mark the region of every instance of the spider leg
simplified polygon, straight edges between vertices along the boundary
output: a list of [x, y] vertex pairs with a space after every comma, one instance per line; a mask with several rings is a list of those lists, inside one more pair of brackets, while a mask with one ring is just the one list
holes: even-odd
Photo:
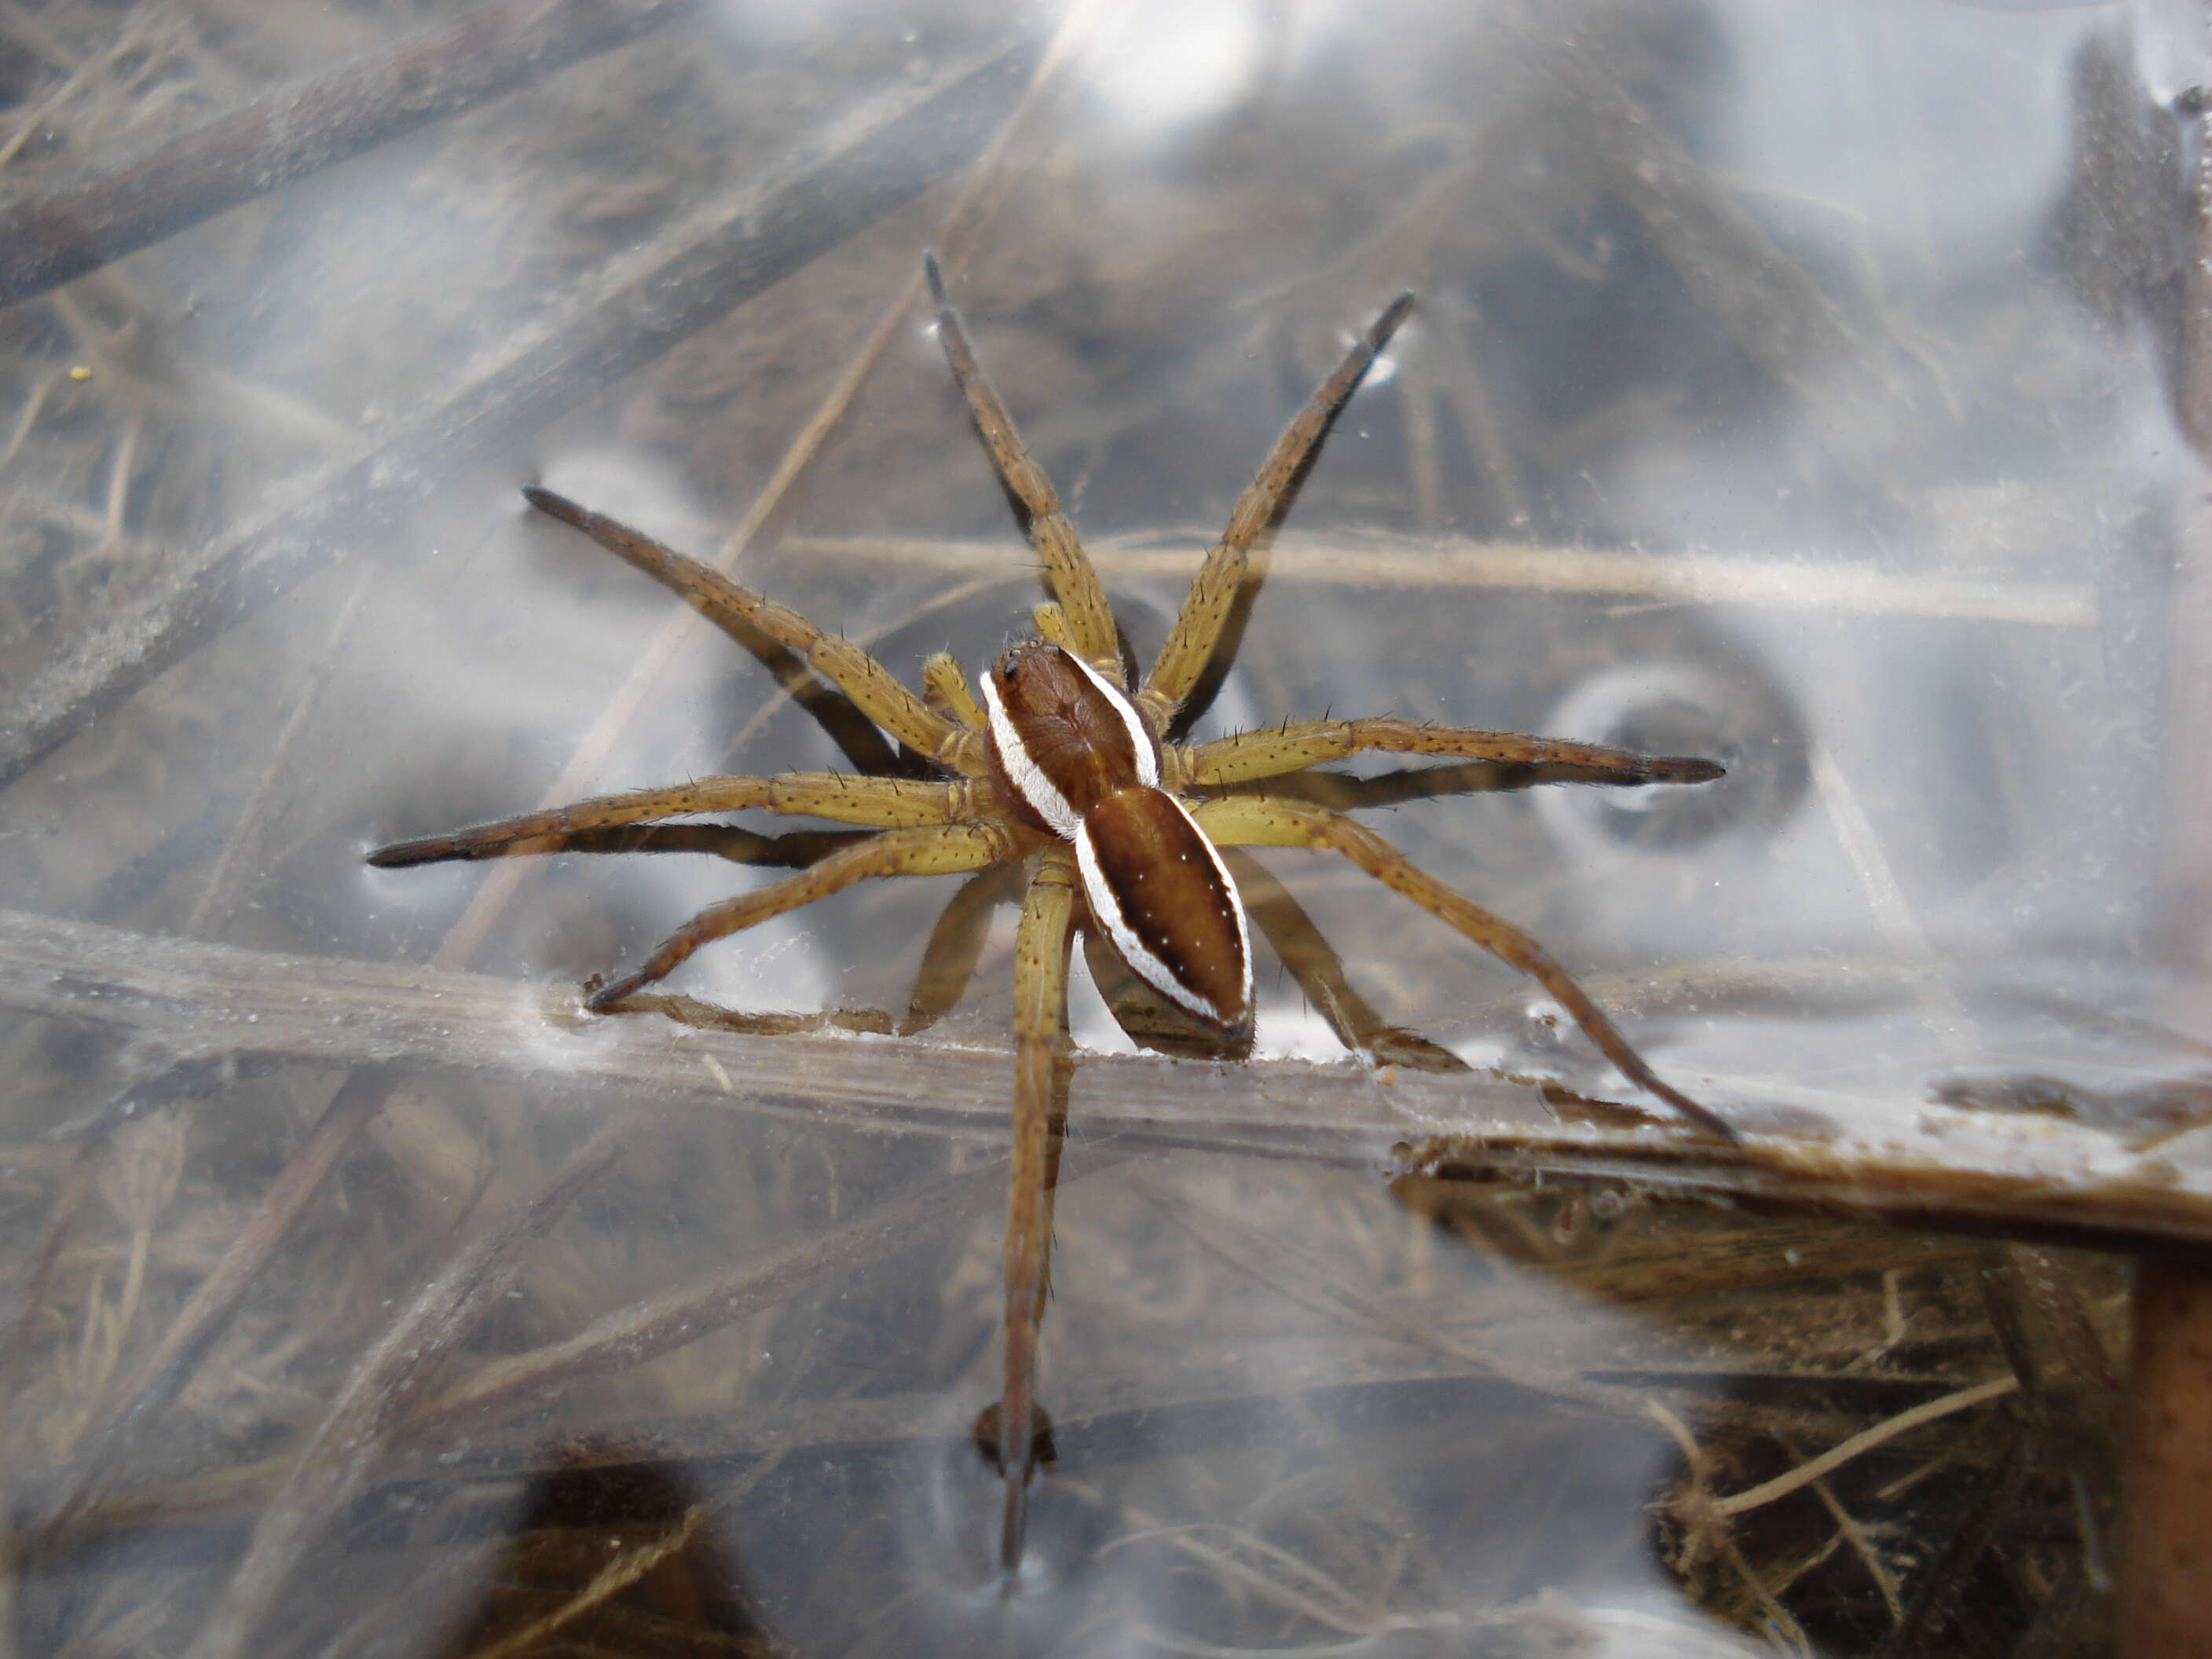
[[922, 827], [951, 823], [965, 815], [965, 785], [896, 778], [856, 777], [838, 774], [791, 773], [771, 777], [713, 776], [680, 785], [598, 798], [432, 836], [392, 843], [371, 851], [367, 861], [382, 868], [442, 860], [558, 850], [563, 837], [573, 834], [698, 813], [755, 809], [817, 817], [835, 822], [883, 828]]
[[1367, 828], [1329, 811], [1250, 796], [1232, 796], [1198, 804], [1193, 814], [1207, 835], [1220, 844], [1304, 846], [1338, 852], [1370, 876], [1415, 902], [1496, 957], [1533, 977], [1556, 999], [1620, 1073], [1709, 1133], [1732, 1144], [1740, 1137], [1724, 1120], [1659, 1079], [1596, 1004], [1534, 939], [1423, 871]]
[[544, 489], [532, 487], [522, 492], [532, 507], [577, 529], [680, 595], [686, 602], [745, 643], [757, 633], [793, 651], [844, 693], [864, 716], [920, 754], [958, 770], [978, 770], [982, 763], [960, 726], [932, 710], [857, 645], [823, 631], [796, 611], [765, 599], [716, 570], [607, 517]]
[[1006, 1482], [999, 1557], [1002, 1575], [1009, 1583], [1020, 1566], [1026, 1523], [1026, 1487], [1033, 1461], [1035, 1358], [1049, 1244], [1048, 1184], [1055, 1058], [1066, 1018], [1067, 962], [1076, 878], [1072, 850], [1057, 843], [1048, 849], [1029, 887], [1017, 936], [1014, 973], [1016, 1053], [1013, 1144], [1004, 1250], [1004, 1365], [999, 1426], [999, 1463]]
[[930, 827], [892, 829], [836, 852], [795, 875], [707, 908], [663, 941], [641, 968], [592, 992], [585, 1000], [591, 1012], [605, 1012], [641, 988], [664, 977], [704, 945], [827, 896], [865, 878], [884, 876], [959, 873], [981, 869], [1012, 854], [1014, 846], [1005, 834], [984, 824], [941, 824]]
[[1335, 721], [1316, 720], [1248, 732], [1190, 747], [1184, 754], [1187, 779], [1191, 784], [1229, 784], [1280, 775], [1364, 751], [1440, 756], [1510, 764], [1566, 766], [1595, 774], [1589, 781], [1615, 784], [1704, 782], [1724, 775], [1724, 769], [1714, 762], [1689, 757], [1656, 757], [1623, 750], [1507, 732], [1431, 726], [1400, 719], [1383, 718]]
[[1157, 731], [1165, 732], [1206, 669], [1247, 579], [1249, 548], [1278, 513], [1285, 496], [1357, 385], [1410, 310], [1413, 297], [1409, 291], [1392, 301], [1291, 420], [1234, 507], [1222, 538], [1207, 555], [1137, 699]]
[[1000, 399], [978, 363], [957, 313], [950, 302], [934, 256], [925, 253], [925, 270], [938, 313], [939, 335], [949, 363], [1004, 485], [1027, 517], [1029, 538], [1044, 562], [1051, 588], [1066, 614], [1069, 631], [1080, 647], [1078, 653], [1119, 686], [1123, 681], [1115, 624], [1096, 574], [1061, 507], [1050, 478], [1028, 453]]
[[562, 838], [557, 851], [580, 854], [694, 853], [712, 855], [741, 866], [804, 869], [837, 850], [867, 838], [871, 832], [860, 829], [797, 830], [768, 836], [735, 824], [712, 822], [631, 825], [601, 830], [583, 830]]
[[1249, 1020], [1238, 1032], [1226, 1033], [1218, 1025], [1181, 1007], [1129, 967], [1109, 936], [1080, 908], [1077, 922], [1082, 950], [1095, 987], [1122, 1034], [1146, 1049], [1180, 1059], [1241, 1060], [1250, 1057], [1255, 1030]]
[[1249, 915], [1311, 1003], [1319, 1009], [1344, 1046], [1377, 1063], [1402, 1065], [1425, 1072], [1463, 1072], [1471, 1068], [1449, 1051], [1403, 1028], [1389, 1025], [1346, 977], [1340, 960], [1304, 908], [1272, 872], [1247, 852], [1232, 848], [1223, 850]]
[[1272, 799], [1291, 801], [1348, 812], [1386, 808], [1465, 793], [1519, 788], [1554, 782], [1590, 781], [1566, 769], [1516, 768], [1483, 762], [1460, 762], [1437, 765], [1401, 768], [1376, 774], [1357, 775], [1324, 767], [1272, 777], [1261, 790], [1249, 783], [1228, 787], [1240, 793], [1261, 792]]
[[908, 1012], [892, 1026], [896, 1035], [911, 1036], [933, 1025], [956, 1006], [974, 974], [987, 938], [990, 913], [1000, 900], [1008, 896], [1016, 866], [1001, 864], [969, 877], [941, 910], [927, 944], [911, 991]]

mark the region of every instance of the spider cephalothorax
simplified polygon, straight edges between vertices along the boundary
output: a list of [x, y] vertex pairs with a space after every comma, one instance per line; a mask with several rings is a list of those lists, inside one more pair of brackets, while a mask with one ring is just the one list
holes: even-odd
[[[1035, 610], [1037, 639], [1008, 651], [982, 676], [980, 703], [950, 656], [932, 658], [916, 695], [855, 646], [648, 538], [541, 489], [526, 498], [662, 581], [753, 651], [803, 696], [860, 772], [714, 777], [577, 804], [376, 850], [371, 862], [388, 866], [562, 848], [617, 827], [743, 808], [811, 816], [876, 832], [814, 855], [798, 873], [708, 908], [665, 939], [639, 969], [589, 993], [588, 1006], [605, 1012], [666, 975], [701, 945], [876, 876], [981, 872], [1015, 862], [1030, 868], [1015, 947], [1015, 1132], [1005, 1260], [1005, 1360], [995, 1433], [1006, 1488], [999, 1559], [1010, 1574], [1021, 1559], [1034, 1415], [1031, 1388], [1048, 1244], [1044, 1199], [1055, 1048], [1064, 1040], [1067, 949], [1078, 925], [1106, 941], [1134, 976], [1230, 1052], [1248, 1041], [1253, 1016], [1251, 951], [1244, 908], [1220, 848], [1305, 846], [1335, 852], [1543, 985], [1624, 1075], [1710, 1133], [1733, 1139], [1727, 1124], [1657, 1078], [1588, 995], [1534, 939], [1425, 873], [1362, 824], [1265, 782], [1365, 750], [1492, 762], [1583, 781], [1629, 785], [1711, 781], [1722, 769], [1707, 760], [1650, 757], [1567, 741], [1380, 719], [1294, 722], [1189, 745], [1165, 741], [1211, 663], [1247, 578], [1249, 547], [1275, 516], [1334, 417], [1412, 306], [1410, 295], [1392, 302], [1296, 416], [1234, 507], [1226, 531], [1203, 562], [1165, 643], [1139, 685], [1130, 690], [1112, 613], [1045, 474], [1029, 456], [973, 355], [933, 259], [927, 262], [941, 342], [1004, 483], [1021, 506], [1054, 598]], [[1291, 973], [1327, 1008], [1343, 1006], [1304, 951], [1288, 949], [1263, 910], [1259, 919]], [[937, 779], [908, 776], [893, 744], [931, 763]], [[1372, 1032], [1338, 1019], [1346, 1041], [1368, 1048]]]

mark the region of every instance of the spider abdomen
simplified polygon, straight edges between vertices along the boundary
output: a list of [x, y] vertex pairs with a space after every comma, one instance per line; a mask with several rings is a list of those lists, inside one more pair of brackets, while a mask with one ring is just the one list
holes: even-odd
[[1240, 896], [1221, 856], [1179, 800], [1158, 787], [1138, 784], [1118, 789], [1097, 802], [1082, 818], [1073, 843], [1091, 919], [1133, 972], [1182, 1010], [1232, 1037], [1241, 1037], [1250, 1024], [1253, 987], [1248, 927]]

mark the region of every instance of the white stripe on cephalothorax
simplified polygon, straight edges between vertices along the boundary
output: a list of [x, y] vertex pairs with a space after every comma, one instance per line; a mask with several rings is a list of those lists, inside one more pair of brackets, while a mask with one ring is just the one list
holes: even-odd
[[[1105, 880], [1097, 854], [1091, 825], [1085, 821], [1074, 838], [1077, 863], [1093, 921], [1104, 928], [1123, 961], [1146, 982], [1184, 1009], [1220, 1027], [1231, 1024], [1224, 1012], [1183, 985], [1164, 961], [1138, 934], [1121, 909], [1119, 898]], [[1249, 927], [1240, 893], [1220, 854], [1181, 802], [1170, 795], [1166, 799], [1189, 825], [1221, 882], [1236, 925], [1243, 972], [1241, 1000], [1248, 1019], [1253, 1012], [1254, 981]]]
[[992, 672], [986, 670], [980, 678], [980, 685], [998, 756], [1010, 781], [1029, 806], [1061, 838], [1074, 839], [1081, 820], [1074, 809], [1030, 756], [1007, 713]]
[[1158, 759], [1156, 747], [1139, 711], [1129, 696], [1085, 659], [1071, 652], [1063, 652], [1098, 690], [1127, 728], [1140, 782], [1157, 788], [1159, 783]]

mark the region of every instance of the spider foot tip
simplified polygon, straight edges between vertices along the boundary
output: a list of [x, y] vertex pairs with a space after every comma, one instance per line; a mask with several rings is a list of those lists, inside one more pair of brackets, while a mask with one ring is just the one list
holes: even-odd
[[1726, 768], [1718, 763], [1698, 757], [1662, 757], [1654, 762], [1651, 775], [1654, 781], [1683, 783], [1709, 782], [1726, 775]]
[[1742, 1144], [1742, 1136], [1739, 1131], [1713, 1111], [1670, 1090], [1667, 1097], [1669, 1103], [1692, 1127], [1711, 1137], [1731, 1146]]
[[647, 976], [633, 973], [610, 982], [599, 982], [597, 975], [585, 986], [584, 1006], [588, 1012], [597, 1014], [607, 1013], [647, 982]]
[[925, 276], [933, 302], [940, 307], [948, 303], [945, 281], [934, 249], [925, 249], [922, 255]]
[[1401, 292], [1388, 306], [1374, 325], [1373, 334], [1376, 348], [1378, 351], [1388, 341], [1414, 307], [1416, 297], [1413, 290], [1407, 289]]
[[575, 503], [555, 492], [538, 485], [526, 485], [520, 492], [529, 506], [549, 515], [572, 524], [580, 524], [585, 517], [585, 511]]

